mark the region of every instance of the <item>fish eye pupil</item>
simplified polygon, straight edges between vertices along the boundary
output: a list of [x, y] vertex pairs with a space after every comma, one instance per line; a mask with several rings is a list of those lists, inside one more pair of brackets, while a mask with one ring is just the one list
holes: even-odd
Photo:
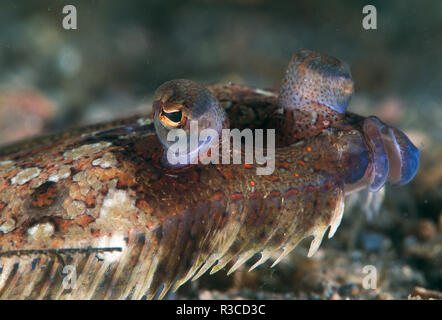
[[164, 108], [161, 112], [161, 115], [168, 118], [171, 121], [175, 123], [177, 123], [181, 122], [182, 118], [182, 112], [181, 110], [177, 111], [174, 111], [169, 113], [164, 111]]

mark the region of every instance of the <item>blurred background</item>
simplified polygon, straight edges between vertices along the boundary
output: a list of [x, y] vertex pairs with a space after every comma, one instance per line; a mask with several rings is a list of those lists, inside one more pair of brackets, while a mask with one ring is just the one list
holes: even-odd
[[[385, 297], [406, 298], [416, 285], [442, 291], [442, 161], [442, 95], [442, 2], [437, 0], [411, 1], [269, 1], [263, 0], [123, 1], [43, 1], [6, 0], [0, 3], [0, 144], [28, 136], [72, 126], [113, 119], [150, 108], [153, 92], [162, 82], [176, 78], [188, 78], [201, 83], [228, 81], [264, 87], [278, 87], [291, 55], [299, 48], [307, 48], [332, 55], [348, 63], [357, 88], [349, 110], [366, 115], [375, 114], [385, 121], [404, 130], [422, 152], [422, 165], [417, 177], [409, 186], [398, 190], [387, 189], [385, 203], [378, 218], [362, 222], [361, 232], [349, 240], [345, 233], [358, 223], [347, 217], [335, 240], [325, 242], [324, 249], [346, 258], [362, 265], [374, 256], [383, 267], [387, 256], [393, 264], [388, 266], [384, 286]], [[182, 291], [189, 297], [210, 298], [219, 297], [212, 291], [218, 288], [221, 295], [231, 291], [240, 296], [255, 298], [250, 292], [274, 292], [306, 293], [306, 297], [332, 297], [335, 292], [341, 297], [353, 294], [352, 279], [336, 280], [337, 274], [330, 275], [336, 283], [337, 290], [302, 288], [300, 279], [308, 278], [302, 273], [315, 269], [310, 263], [303, 260], [271, 272], [264, 267], [255, 273], [239, 273], [240, 280], [231, 277], [229, 281], [204, 278], [199, 286], [189, 285]], [[377, 30], [364, 30], [362, 26], [362, 9], [368, 3], [377, 8]], [[63, 7], [70, 4], [77, 8], [77, 30], [63, 30]], [[320, 255], [316, 268], [321, 270], [326, 254]], [[290, 284], [287, 289], [278, 282]]]

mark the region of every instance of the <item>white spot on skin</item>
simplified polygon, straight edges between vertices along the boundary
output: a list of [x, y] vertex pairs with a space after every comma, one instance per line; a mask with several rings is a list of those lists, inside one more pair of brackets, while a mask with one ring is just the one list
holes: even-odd
[[81, 134], [81, 136], [82, 138], [87, 137], [94, 136], [104, 131], [100, 130], [97, 130], [99, 131], [88, 132]]
[[[72, 180], [77, 183], [80, 188], [80, 191], [81, 195], [85, 196], [90, 192], [91, 188], [92, 187], [96, 187], [97, 185], [97, 177], [94, 175], [89, 174], [89, 170], [83, 170], [85, 171], [81, 171], [73, 176]], [[74, 188], [70, 188], [70, 196], [74, 198], [75, 198], [75, 193], [78, 191]]]
[[16, 223], [14, 219], [10, 218], [8, 219], [0, 225], [0, 232], [2, 232], [4, 234], [8, 233], [15, 229], [15, 227]]
[[311, 122], [313, 126], [316, 122], [318, 117], [318, 113], [316, 111], [312, 111], [311, 114], [312, 121]]
[[4, 288], [5, 283], [9, 277], [9, 275], [12, 270], [14, 266], [14, 264], [12, 263], [6, 263], [2, 266], [3, 269], [2, 273], [0, 275], [0, 287]]
[[107, 152], [100, 158], [95, 159], [92, 163], [93, 166], [99, 166], [104, 169], [112, 167], [116, 165], [117, 163], [117, 161], [115, 157], [112, 153]]
[[255, 93], [261, 94], [262, 95], [276, 97], [277, 95], [276, 93], [260, 89], [255, 89]]
[[0, 169], [4, 170], [7, 169], [8, 169], [14, 165], [14, 162], [10, 160], [6, 160], [8, 161], [0, 161]]
[[306, 143], [305, 142], [304, 140], [300, 140], [300, 141], [294, 143], [289, 146], [297, 147], [302, 146]]
[[86, 213], [86, 206], [84, 202], [76, 200], [70, 201], [66, 200], [63, 204], [63, 206], [66, 211], [66, 212], [70, 218], [74, 218], [78, 216], [82, 215]]
[[232, 101], [222, 101], [220, 102], [222, 107], [226, 110], [230, 109], [233, 103]]
[[44, 223], [36, 224], [27, 230], [27, 234], [35, 240], [39, 240], [43, 239], [48, 238], [53, 235], [54, 231], [54, 227], [54, 226], [49, 222]]
[[58, 171], [54, 173], [49, 176], [48, 181], [55, 182], [55, 183], [61, 180], [68, 178], [71, 174], [70, 167], [68, 166], [61, 166]]
[[17, 175], [11, 179], [11, 184], [14, 184], [23, 185], [33, 179], [39, 176], [39, 175], [41, 171], [40, 169], [36, 167], [31, 167], [33, 168], [28, 168], [21, 171], [17, 173]]
[[99, 242], [96, 247], [107, 248], [121, 248], [121, 251], [116, 250], [112, 251], [101, 252], [97, 254], [98, 257], [103, 260], [110, 262], [117, 261], [123, 253], [126, 246], [126, 243], [123, 235], [113, 235], [109, 237], [101, 237]]
[[142, 126], [145, 125], [149, 125], [153, 123], [153, 120], [150, 118], [139, 118], [137, 121], [138, 124]]
[[85, 171], [81, 171], [73, 176], [72, 179], [75, 182], [79, 182], [87, 178], [86, 174], [87, 170]]
[[276, 111], [277, 114], [283, 115], [284, 113], [284, 109], [282, 108], [278, 108]]
[[92, 144], [84, 145], [83, 145], [79, 147], [65, 152], [63, 155], [66, 159], [78, 160], [79, 158], [90, 156], [101, 151], [106, 148], [110, 146], [112, 144], [109, 142], [100, 142]]
[[134, 213], [138, 211], [135, 206], [135, 200], [129, 196], [128, 191], [111, 189], [106, 196], [103, 201], [103, 203], [99, 213], [99, 218], [95, 221], [99, 226], [109, 230], [119, 230], [124, 231], [127, 227], [132, 226], [133, 228], [134, 219], [136, 219]]

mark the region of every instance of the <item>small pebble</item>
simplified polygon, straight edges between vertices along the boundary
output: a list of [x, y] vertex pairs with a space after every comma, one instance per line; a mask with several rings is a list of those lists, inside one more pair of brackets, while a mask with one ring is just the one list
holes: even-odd
[[405, 238], [404, 243], [404, 247], [407, 249], [409, 249], [416, 245], [418, 242], [417, 238], [414, 236], [409, 236]]
[[360, 251], [356, 250], [354, 250], [351, 254], [351, 258], [353, 261], [357, 261], [361, 260], [362, 256], [362, 253]]
[[346, 297], [350, 296], [354, 296], [358, 294], [359, 292], [359, 290], [357, 286], [353, 283], [348, 283], [343, 285], [338, 289], [338, 293], [342, 296]]
[[429, 241], [434, 238], [435, 235], [437, 231], [436, 228], [435, 224], [431, 220], [427, 219], [422, 219], [417, 223], [416, 228], [416, 235], [420, 240], [425, 241]]
[[334, 292], [330, 298], [330, 300], [342, 300], [341, 296], [336, 292], [335, 293]]
[[392, 296], [388, 293], [383, 292], [379, 293], [376, 297], [377, 300], [391, 300], [392, 298]]
[[431, 290], [421, 287], [417, 287], [419, 286], [415, 287], [414, 286], [412, 293], [409, 295], [412, 297], [419, 297], [423, 299], [442, 299], [442, 292], [435, 290]]
[[214, 298], [212, 294], [209, 290], [203, 290], [201, 291], [200, 291], [199, 295], [199, 299], [202, 300], [213, 300]]
[[365, 232], [360, 235], [360, 241], [361, 245], [364, 250], [364, 251], [379, 252], [383, 249], [383, 245], [385, 237], [383, 235], [373, 232]]

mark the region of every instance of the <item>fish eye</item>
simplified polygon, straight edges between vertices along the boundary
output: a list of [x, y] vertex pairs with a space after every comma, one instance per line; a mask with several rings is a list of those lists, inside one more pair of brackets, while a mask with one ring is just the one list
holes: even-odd
[[176, 110], [168, 112], [165, 111], [162, 107], [161, 110], [159, 114], [159, 120], [165, 124], [172, 127], [177, 127], [183, 124], [185, 119], [181, 110]]
[[195, 121], [198, 130], [210, 129], [214, 130], [219, 134], [224, 127], [228, 127], [228, 119], [223, 108], [214, 94], [205, 87], [185, 79], [175, 79], [167, 82], [163, 84], [156, 90], [153, 102], [155, 131], [158, 138], [163, 147], [160, 163], [166, 168], [173, 169], [177, 169], [182, 168], [194, 163], [199, 160], [201, 154], [204, 158], [207, 154], [207, 150], [217, 142], [209, 135], [204, 142], [199, 140], [196, 146], [190, 143], [192, 121]]

